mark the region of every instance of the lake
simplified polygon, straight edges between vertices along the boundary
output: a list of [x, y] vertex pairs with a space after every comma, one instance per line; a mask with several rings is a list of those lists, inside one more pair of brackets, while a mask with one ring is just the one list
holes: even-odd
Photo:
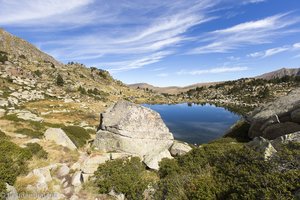
[[241, 118], [239, 115], [229, 111], [227, 109], [208, 104], [202, 105], [192, 104], [188, 105], [186, 102], [185, 104], [181, 104], [169, 105], [165, 104], [159, 105], [152, 105], [146, 104], [145, 107], [148, 107], [158, 112], [170, 130], [173, 134], [175, 139], [187, 142], [193, 144], [199, 144], [206, 143], [223, 136], [227, 130]]

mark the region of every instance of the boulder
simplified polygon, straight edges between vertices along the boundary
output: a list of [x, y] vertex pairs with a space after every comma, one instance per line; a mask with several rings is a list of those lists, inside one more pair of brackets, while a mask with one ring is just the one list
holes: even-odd
[[277, 138], [278, 137], [292, 133], [299, 131], [300, 131], [300, 125], [296, 123], [290, 122], [287, 122], [283, 123], [271, 124], [263, 130], [263, 134], [262, 136], [267, 139], [272, 140]]
[[159, 168], [159, 162], [164, 158], [173, 158], [168, 150], [165, 149], [165, 150], [150, 152], [144, 156], [144, 158], [143, 162], [151, 169], [158, 170]]
[[[300, 88], [298, 88], [289, 93], [288, 95], [277, 99], [276, 101], [266, 104], [254, 110], [250, 115], [246, 117], [247, 121], [251, 124], [248, 134], [248, 136], [251, 138], [262, 136], [268, 139], [274, 139], [274, 137], [277, 137], [297, 131], [298, 127], [295, 128], [294, 123], [292, 130], [288, 125], [290, 124], [284, 124], [292, 121], [297, 123], [297, 117], [298, 115], [296, 110], [299, 110], [300, 104]], [[276, 129], [281, 129], [274, 134], [271, 132]]]
[[292, 112], [291, 113], [291, 120], [296, 123], [300, 123], [300, 109], [297, 109]]
[[71, 150], [75, 150], [78, 148], [75, 145], [62, 129], [58, 128], [51, 128], [47, 129], [44, 135], [45, 135], [46, 140], [54, 141], [56, 144], [69, 148]]
[[174, 156], [183, 155], [192, 150], [192, 148], [186, 143], [175, 141], [173, 145], [171, 146], [170, 151], [171, 155]]
[[254, 139], [246, 144], [249, 148], [253, 149], [253, 150], [262, 154], [265, 160], [267, 160], [277, 152], [275, 148], [272, 145], [270, 141], [262, 137], [255, 137]]
[[[148, 108], [125, 101], [119, 101], [101, 114], [100, 126], [93, 144], [98, 150], [105, 152], [112, 151], [125, 153], [141, 157], [142, 159], [146, 155], [154, 157], [153, 152], [160, 154], [162, 152], [167, 152], [173, 143], [173, 136], [163, 121], [158, 113]], [[170, 153], [165, 153], [157, 156], [163, 156], [170, 157]], [[153, 164], [157, 169], [158, 163]], [[160, 159], [154, 159], [157, 161]]]
[[82, 172], [86, 174], [93, 174], [97, 169], [99, 165], [100, 164], [104, 163], [109, 160], [110, 160], [110, 158], [109, 154], [103, 154], [105, 155], [99, 154], [97, 155], [90, 155], [83, 163], [81, 167]]
[[36, 190], [41, 191], [42, 191], [48, 190], [48, 183], [53, 180], [52, 179], [51, 172], [49, 171], [56, 169], [57, 167], [57, 165], [49, 165], [49, 166], [41, 168], [35, 169], [26, 176], [30, 178], [31, 178], [35, 177], [37, 180], [35, 184], [36, 185], [29, 185], [28, 184], [27, 189], [35, 192]]

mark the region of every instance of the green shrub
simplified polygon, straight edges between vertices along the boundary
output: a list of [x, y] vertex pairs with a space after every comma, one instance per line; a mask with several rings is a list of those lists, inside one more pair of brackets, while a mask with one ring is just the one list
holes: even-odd
[[135, 157], [129, 159], [120, 159], [109, 161], [104, 164], [99, 165], [98, 169], [95, 173], [95, 183], [99, 189], [99, 193], [107, 193], [113, 190], [118, 193], [123, 193], [127, 199], [136, 200], [143, 199], [143, 192], [151, 182], [150, 180], [144, 177], [146, 170], [145, 166], [141, 163], [139, 158]]
[[0, 62], [5, 63], [3, 62], [8, 61], [8, 58], [6, 54], [0, 52]]
[[34, 74], [38, 77], [41, 77], [42, 73], [40, 70], [36, 70], [35, 72], [34, 70]]
[[33, 138], [41, 138], [43, 137], [43, 133], [39, 131], [36, 131], [31, 129], [25, 128], [21, 128], [23, 129], [18, 129], [14, 132], [21, 134], [29, 136]]
[[9, 135], [8, 137], [4, 132], [0, 130], [0, 140], [4, 140], [9, 139]]
[[[160, 167], [159, 174], [161, 179], [157, 186], [156, 199], [293, 199], [293, 192], [300, 188], [300, 170], [299, 166], [300, 156], [300, 145], [294, 144], [290, 144], [284, 147], [275, 157], [268, 161], [263, 160], [262, 155], [238, 143], [233, 143], [231, 138], [223, 138], [193, 150], [187, 154], [179, 157], [172, 161], [164, 160], [160, 163]], [[173, 195], [175, 191], [177, 195]]]
[[39, 158], [46, 159], [48, 158], [48, 154], [39, 144], [35, 143], [29, 143], [26, 145], [28, 149], [32, 154], [33, 155], [34, 155]]
[[30, 159], [32, 156], [31, 152], [27, 149], [23, 149], [12, 142], [11, 142], [7, 140], [0, 140], [0, 182], [5, 182], [11, 185], [13, 185], [15, 181], [17, 176], [27, 171], [27, 166], [26, 161]]
[[64, 81], [62, 76], [59, 74], [58, 73], [56, 80], [56, 84], [59, 86], [63, 86], [64, 85]]
[[90, 138], [91, 138], [89, 134], [84, 128], [77, 126], [65, 126], [67, 127], [62, 127], [62, 128], [66, 133], [68, 136], [77, 147], [83, 147]]

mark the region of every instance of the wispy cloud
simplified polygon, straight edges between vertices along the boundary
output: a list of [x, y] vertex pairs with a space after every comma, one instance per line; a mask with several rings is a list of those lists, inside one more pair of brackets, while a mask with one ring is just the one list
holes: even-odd
[[23, 27], [37, 25], [45, 27], [52, 26], [58, 26], [63, 24], [67, 24], [70, 26], [76, 24], [85, 24], [90, 22], [96, 17], [95, 12], [88, 12], [87, 7], [95, 1], [93, 0], [70, 0], [66, 1], [56, 0], [30, 0], [26, 1], [12, 0], [0, 0], [1, 9], [0, 12], [0, 25], [4, 25], [19, 26]]
[[279, 14], [259, 20], [242, 23], [228, 28], [214, 31], [207, 34], [207, 39], [202, 39], [202, 44], [188, 52], [190, 54], [196, 54], [219, 53], [225, 53], [241, 47], [247, 45], [270, 43], [274, 38], [287, 34], [291, 31], [290, 26], [298, 22], [299, 22], [299, 18], [295, 18], [289, 17], [289, 13], [282, 13], [284, 14]]
[[195, 70], [190, 71], [182, 70], [176, 73], [179, 75], [195, 75], [212, 74], [226, 73], [231, 72], [236, 72], [249, 70], [249, 68], [248, 67], [244, 67], [239, 66], [235, 67], [218, 67], [209, 69]]
[[280, 47], [279, 47], [268, 49], [264, 51], [255, 52], [247, 55], [247, 57], [258, 58], [264, 58], [275, 55], [280, 53], [289, 51], [300, 50], [300, 43], [296, 43], [292, 45], [287, 45]]
[[166, 77], [170, 75], [167, 73], [160, 73], [156, 75], [159, 77]]
[[[104, 62], [110, 67], [110, 71], [114, 72], [140, 68], [144, 66], [158, 62], [166, 56], [176, 53], [176, 49], [186, 42], [190, 40], [190, 37], [186, 35], [189, 29], [197, 25], [213, 20], [215, 17], [208, 14], [208, 10], [217, 4], [218, 1], [206, 0], [200, 1], [169, 1], [165, 3], [154, 1], [146, 5], [142, 2], [129, 3], [131, 1], [125, 1], [128, 3], [115, 4], [109, 4], [115, 19], [121, 19], [116, 21], [113, 27], [103, 25], [103, 27], [91, 32], [85, 33], [79, 35], [62, 37], [47, 41], [39, 44], [40, 47], [55, 57], [63, 61], [78, 60], [88, 60], [112, 56], [119, 59], [112, 62]], [[126, 15], [118, 10], [125, 8], [130, 11], [130, 14]], [[156, 11], [155, 15], [150, 18], [145, 15], [154, 11]], [[101, 19], [99, 23], [96, 19], [95, 23], [101, 24]]]
[[141, 58], [134, 59], [122, 61], [113, 62], [109, 62], [97, 63], [94, 65], [101, 66], [110, 66], [110, 69], [108, 69], [110, 72], [115, 73], [136, 69], [143, 67], [143, 66], [158, 62], [165, 57], [173, 53], [172, 51], [160, 51]]

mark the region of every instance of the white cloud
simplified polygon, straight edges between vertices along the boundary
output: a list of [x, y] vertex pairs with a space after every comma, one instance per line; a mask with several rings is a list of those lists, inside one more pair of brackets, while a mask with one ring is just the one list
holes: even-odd
[[195, 75], [212, 74], [216, 74], [223, 73], [234, 72], [245, 71], [249, 69], [248, 67], [242, 67], [239, 66], [235, 67], [219, 67], [210, 69], [198, 70], [194, 70], [190, 71], [182, 70], [176, 73], [179, 75]]
[[144, 57], [135, 59], [120, 61], [114, 62], [110, 62], [96, 63], [93, 65], [102, 66], [109, 66], [112, 68], [108, 69], [111, 73], [116, 73], [140, 68], [145, 66], [151, 64], [158, 62], [167, 56], [173, 53], [172, 51], [160, 51]]
[[94, 0], [70, 0], [66, 1], [56, 0], [28, 0], [24, 1], [16, 0], [0, 0], [1, 9], [0, 10], [0, 25], [4, 25], [25, 26], [37, 24], [44, 27], [51, 26], [56, 26], [68, 23], [69, 26], [73, 24], [79, 24], [91, 22], [94, 18], [94, 12], [88, 12], [84, 8], [93, 3]]
[[[177, 48], [185, 42], [191, 40], [186, 34], [189, 29], [195, 26], [214, 19], [215, 18], [206, 12], [218, 2], [212, 0], [194, 1], [170, 1], [165, 2], [155, 1], [145, 4], [141, 2], [122, 1], [120, 6], [119, 4], [108, 3], [115, 20], [112, 27], [103, 25], [101, 26], [101, 21], [95, 20], [96, 25], [101, 28], [94, 31], [86, 32], [80, 35], [59, 37], [39, 44], [42, 49], [60, 60], [65, 61], [75, 60], [75, 61], [96, 59], [101, 58], [112, 57], [117, 61], [111, 62], [104, 62], [113, 72], [132, 69], [136, 69], [159, 61], [170, 54], [160, 56], [162, 52], [170, 52], [175, 53]], [[151, 17], [145, 15], [149, 12], [153, 12], [153, 10], [161, 10]], [[131, 11], [127, 16], [126, 14], [123, 9]]]
[[247, 55], [247, 57], [258, 58], [264, 58], [278, 54], [284, 52], [298, 50], [300, 47], [300, 43], [296, 43], [292, 45], [287, 45], [280, 47], [273, 48], [262, 51], [252, 53]]
[[289, 26], [299, 21], [299, 19], [289, 17], [288, 13], [284, 13], [265, 18], [260, 20], [247, 22], [236, 25], [225, 29], [213, 31], [207, 35], [207, 39], [203, 39], [202, 42], [203, 44], [187, 53], [192, 54], [196, 54], [219, 53], [226, 53], [239, 48], [246, 45], [263, 44], [272, 42], [275, 38], [289, 33], [291, 30]]

